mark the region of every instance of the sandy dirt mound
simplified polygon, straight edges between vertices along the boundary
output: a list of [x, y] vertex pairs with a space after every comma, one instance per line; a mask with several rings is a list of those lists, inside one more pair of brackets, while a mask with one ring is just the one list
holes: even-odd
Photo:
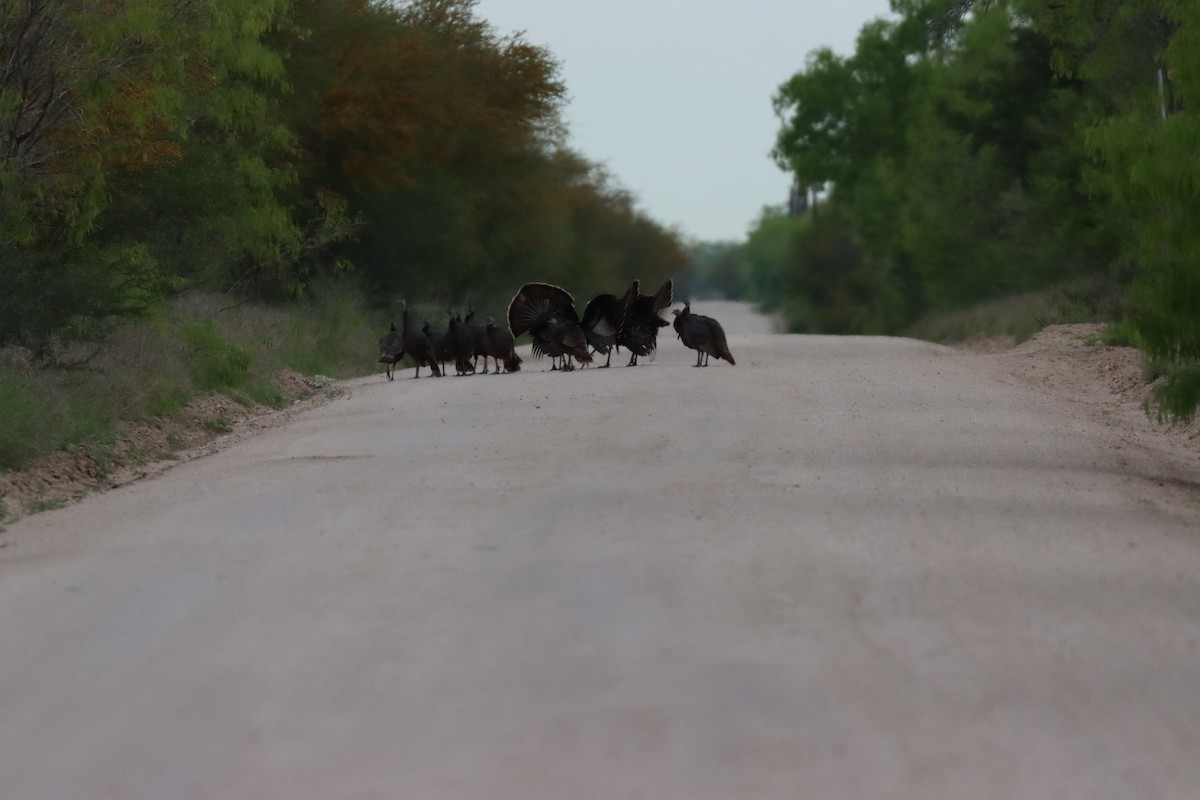
[[1155, 478], [1165, 486], [1175, 486], [1190, 500], [1194, 500], [1200, 487], [1200, 417], [1190, 423], [1162, 424], [1147, 414], [1147, 404], [1157, 383], [1142, 353], [1134, 347], [1109, 346], [1098, 341], [1106, 326], [1098, 324], [1051, 325], [1019, 345], [997, 339], [969, 340], [958, 347], [978, 355], [992, 366], [1002, 382], [1023, 384], [1078, 405], [1110, 430], [1116, 440], [1109, 446], [1117, 452], [1118, 461], [1133, 473]]

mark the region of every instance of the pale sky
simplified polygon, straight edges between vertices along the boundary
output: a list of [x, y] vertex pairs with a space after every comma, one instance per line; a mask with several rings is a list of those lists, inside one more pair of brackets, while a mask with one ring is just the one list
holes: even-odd
[[888, 0], [605, 0], [601, 2], [570, 2], [566, 0], [478, 0], [476, 12], [501, 34], [523, 31], [531, 43], [547, 47], [559, 61], [570, 100], [563, 113], [571, 132], [570, 145], [592, 161], [603, 163], [638, 199], [640, 207], [655, 220], [697, 240], [742, 239], [764, 206], [785, 203], [791, 179], [768, 158], [779, 126], [770, 102], [778, 86], [803, 66], [807, 52], [825, 45], [842, 55], [852, 54], [859, 29], [868, 20], [889, 15]]

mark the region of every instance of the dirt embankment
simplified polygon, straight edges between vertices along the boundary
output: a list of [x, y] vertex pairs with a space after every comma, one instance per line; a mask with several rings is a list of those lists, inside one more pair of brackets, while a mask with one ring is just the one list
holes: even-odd
[[968, 340], [958, 347], [979, 355], [980, 360], [990, 364], [1001, 381], [1025, 385], [1079, 405], [1111, 431], [1119, 462], [1133, 474], [1154, 478], [1165, 486], [1173, 486], [1193, 496], [1200, 485], [1200, 417], [1189, 423], [1162, 424], [1147, 414], [1147, 406], [1157, 382], [1141, 352], [1134, 347], [1109, 346], [1098, 341], [1106, 326], [1097, 323], [1049, 326], [1018, 346], [1003, 339]]
[[281, 409], [239, 403], [224, 394], [212, 393], [195, 398], [177, 415], [170, 418], [154, 417], [122, 424], [111, 443], [77, 445], [44, 457], [26, 469], [0, 474], [1, 526], [30, 512], [62, 505], [98, 491], [103, 491], [162, 472], [170, 467], [211, 453], [260, 430], [284, 423], [298, 412], [324, 402], [340, 393], [331, 379], [322, 376], [310, 377], [290, 371], [281, 374], [277, 382], [286, 403]]

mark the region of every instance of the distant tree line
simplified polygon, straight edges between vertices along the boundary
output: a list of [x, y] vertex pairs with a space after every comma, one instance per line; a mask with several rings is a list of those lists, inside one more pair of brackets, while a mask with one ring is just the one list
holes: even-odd
[[116, 320], [154, 313], [168, 295], [195, 290], [229, 293], [232, 297], [284, 302], [303, 296], [330, 275], [353, 275], [367, 296], [385, 304], [401, 295], [441, 302], [496, 300], [530, 278], [555, 281], [586, 291], [615, 291], [636, 276], [652, 284], [681, 269], [687, 257], [677, 235], [650, 220], [603, 170], [567, 148], [560, 112], [565, 92], [553, 55], [518, 35], [501, 36], [475, 14], [475, 0], [117, 0], [108, 4], [64, 0], [0, 0], [0, 343], [44, 348], [48, 341], [102, 336]]
[[1200, 6], [1180, 1], [1083, 0], [1059, 4], [1034, 0], [892, 0], [894, 16], [862, 27], [854, 54], [842, 58], [825, 47], [809, 54], [804, 68], [781, 85], [773, 101], [782, 123], [772, 155], [792, 175], [802, 195], [822, 198], [815, 214], [768, 210], [744, 243], [712, 247], [696, 261], [695, 277], [738, 288], [784, 309], [795, 330], [857, 333], [898, 332], [921, 317], [965, 307], [982, 300], [1078, 280], [1094, 280], [1116, 288], [1117, 305], [1137, 341], [1167, 377], [1156, 406], [1167, 416], [1191, 416], [1200, 398], [1200, 167], [1195, 151], [1200, 138]]

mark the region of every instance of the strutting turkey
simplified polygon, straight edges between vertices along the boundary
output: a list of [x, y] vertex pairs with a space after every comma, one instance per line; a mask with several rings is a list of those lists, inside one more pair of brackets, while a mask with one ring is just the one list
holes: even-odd
[[657, 333], [659, 328], [665, 327], [669, 324], [659, 316], [659, 311], [670, 306], [672, 302], [673, 281], [668, 279], [654, 295], [641, 295], [639, 281], [635, 280], [629, 287], [620, 301], [619, 312], [619, 326], [616, 337], [616, 345], [630, 350], [631, 358], [628, 366], [637, 366], [637, 358], [651, 355], [657, 347]]
[[496, 366], [495, 373], [500, 375], [502, 363], [505, 372], [519, 372], [522, 359], [515, 353], [514, 337], [509, 331], [497, 326], [494, 319], [489, 316], [485, 328], [485, 341], [488, 353], [495, 361]]
[[674, 311], [674, 328], [684, 345], [697, 351], [697, 367], [708, 365], [709, 356], [713, 356], [727, 360], [732, 366], [736, 363], [729, 349], [723, 329], [718, 321], [710, 317], [691, 313], [689, 300], [684, 300], [684, 309]]
[[582, 363], [591, 363], [593, 359], [588, 349], [588, 343], [570, 294], [560, 287], [544, 283], [528, 283], [523, 285], [510, 303], [508, 311], [509, 326], [514, 337], [529, 332], [533, 339], [532, 349], [535, 356], [549, 355], [553, 361], [552, 370], [559, 369], [558, 359], [562, 359], [561, 370], [568, 371], [575, 369], [570, 359], [577, 359]]
[[387, 380], [394, 380], [394, 373], [396, 366], [404, 356], [404, 349], [403, 340], [393, 321], [390, 326], [390, 332], [379, 340], [379, 357], [378, 362], [386, 365]]
[[413, 377], [418, 379], [421, 366], [428, 366], [433, 376], [441, 376], [433, 351], [432, 343], [424, 331], [413, 328], [410, 324], [407, 302], [401, 300], [402, 308], [402, 340], [405, 350], [413, 359], [416, 365], [416, 369]]

